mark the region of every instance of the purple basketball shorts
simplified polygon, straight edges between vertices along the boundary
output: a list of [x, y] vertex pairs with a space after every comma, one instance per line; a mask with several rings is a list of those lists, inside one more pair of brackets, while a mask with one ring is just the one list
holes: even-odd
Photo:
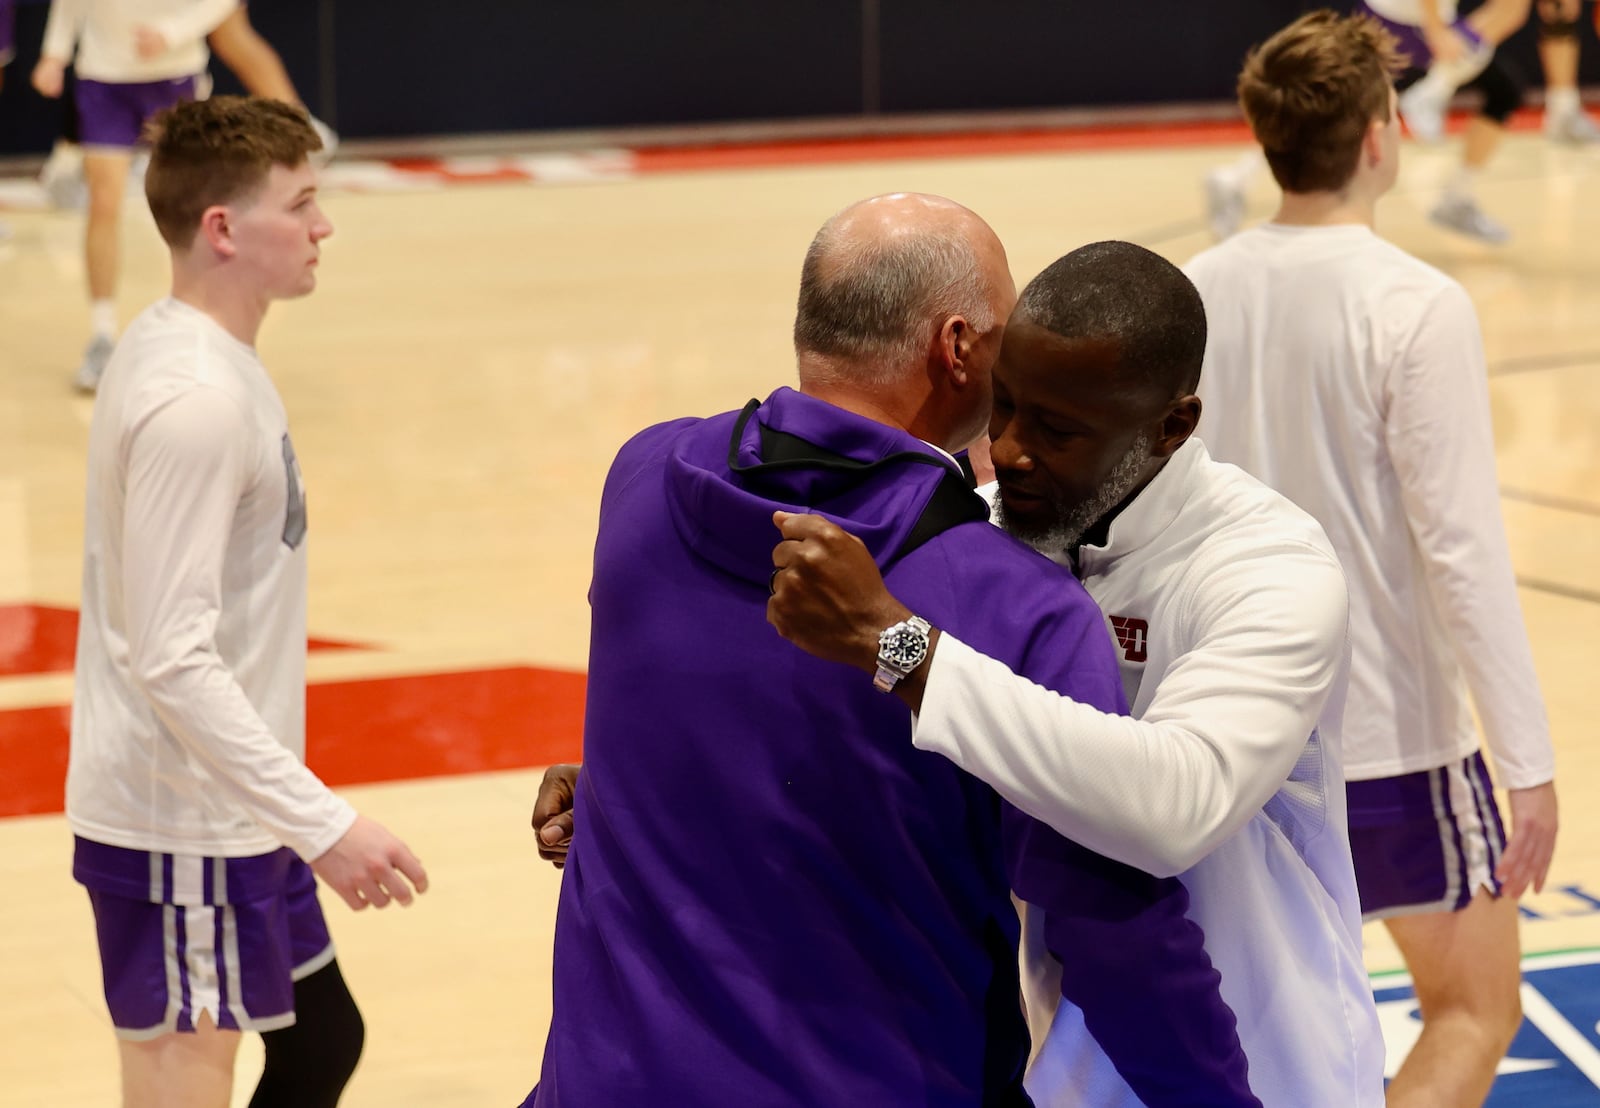
[[1439, 768], [1392, 777], [1348, 782], [1347, 793], [1351, 845], [1363, 916], [1367, 920], [1404, 915], [1461, 910], [1483, 887], [1498, 896], [1501, 886], [1494, 874], [1505, 848], [1505, 837], [1489, 774], [1480, 752]]
[[[1360, 12], [1378, 21], [1398, 42], [1401, 52], [1409, 67], [1425, 70], [1432, 65], [1433, 56], [1420, 27], [1396, 22], [1385, 17], [1363, 4]], [[1452, 29], [1467, 39], [1474, 48], [1482, 46], [1482, 39], [1464, 20], [1457, 19], [1452, 25]]]
[[87, 890], [94, 911], [106, 999], [118, 1037], [141, 1041], [174, 1031], [193, 1031], [202, 1012], [222, 1029], [268, 1031], [293, 1024], [293, 983], [329, 964], [336, 954], [316, 896], [315, 879], [309, 867], [287, 848], [266, 855], [232, 858], [166, 854], [115, 847], [76, 837], [73, 875]]
[[76, 85], [76, 105], [78, 110], [81, 143], [86, 147], [120, 151], [130, 150], [139, 145], [145, 123], [158, 112], [181, 102], [196, 98], [196, 77], [188, 77], [144, 83], [107, 83], [80, 78]]

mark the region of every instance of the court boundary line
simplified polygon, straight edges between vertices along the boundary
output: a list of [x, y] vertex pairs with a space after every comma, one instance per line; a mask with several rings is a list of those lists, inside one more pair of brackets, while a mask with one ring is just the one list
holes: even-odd
[[1600, 605], [1600, 591], [1591, 590], [1550, 581], [1518, 575], [1515, 582], [1520, 587], [1561, 597]]
[[1600, 517], [1600, 502], [1585, 501], [1578, 499], [1540, 493], [1524, 489], [1502, 486], [1500, 492], [1502, 498], [1540, 507], [1586, 515]]

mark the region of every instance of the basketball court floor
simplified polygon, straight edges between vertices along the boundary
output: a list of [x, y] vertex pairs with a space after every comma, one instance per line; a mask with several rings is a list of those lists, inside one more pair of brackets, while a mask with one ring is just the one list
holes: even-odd
[[[311, 504], [311, 762], [361, 808], [405, 837], [428, 866], [435, 888], [410, 909], [355, 914], [324, 896], [343, 966], [368, 1020], [368, 1048], [345, 1103], [440, 1108], [516, 1104], [536, 1079], [549, 1009], [550, 948], [559, 874], [537, 859], [527, 817], [542, 765], [578, 756], [588, 627], [585, 598], [600, 482], [617, 446], [652, 421], [730, 409], [793, 380], [789, 333], [801, 255], [818, 224], [849, 201], [891, 190], [926, 190], [959, 199], [989, 219], [1007, 245], [1019, 285], [1067, 249], [1099, 238], [1130, 238], [1181, 262], [1208, 244], [1198, 200], [1204, 170], [1243, 151], [1238, 128], [1204, 127], [584, 154], [400, 164], [336, 163], [324, 203], [335, 224], [315, 297], [275, 308], [259, 345], [289, 408]], [[1505, 518], [1559, 751], [1563, 830], [1549, 888], [1524, 903], [1528, 1020], [1498, 1083], [1493, 1105], [1600, 1105], [1600, 746], [1594, 742], [1600, 633], [1600, 152], [1557, 148], [1526, 132], [1512, 136], [1482, 195], [1518, 236], [1499, 251], [1445, 236], [1423, 215], [1453, 153], [1410, 146], [1400, 189], [1381, 209], [1381, 232], [1465, 283], [1485, 325]], [[67, 389], [84, 337], [79, 215], [32, 209], [25, 185], [0, 187], [12, 236], [0, 246], [0, 816], [0, 1106], [102, 1107], [116, 1102], [116, 1055], [103, 1007], [88, 903], [69, 877], [70, 835], [59, 813], [79, 569], [85, 444], [91, 404]], [[136, 202], [125, 227], [123, 318], [165, 293], [164, 252]], [[1368, 956], [1396, 1058], [1415, 1036], [1414, 1007], [1390, 942], [1370, 928]], [[261, 1053], [246, 1042], [235, 1104], [244, 1105]], [[1252, 219], [1270, 212], [1270, 183], [1253, 193]]]

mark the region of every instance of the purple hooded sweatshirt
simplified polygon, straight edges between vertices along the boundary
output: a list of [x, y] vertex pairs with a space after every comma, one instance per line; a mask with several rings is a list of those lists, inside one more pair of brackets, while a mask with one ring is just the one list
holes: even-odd
[[534, 1108], [1017, 1108], [1031, 1104], [1022, 1083], [1030, 1045], [1020, 1006], [1012, 883], [1045, 908], [1066, 963], [1062, 990], [1149, 1105], [1254, 1105], [1234, 1024], [1177, 880], [1160, 880], [1090, 853], [1003, 805], [988, 786], [911, 743], [909, 710], [858, 670], [812, 658], [782, 639], [765, 621], [776, 509], [821, 511], [867, 543], [893, 591], [914, 611], [1041, 684], [1108, 711], [1126, 710], [1118, 670], [1101, 616], [1073, 576], [991, 526], [983, 502], [958, 486], [963, 521], [928, 538], [922, 511], [956, 466], [914, 436], [783, 388], [756, 409], [653, 426], [623, 446], [604, 484], [591, 594], [592, 639], [577, 831], [564, 875], [555, 934], [553, 1016]]
[[0, 67], [4, 67], [14, 59], [15, 53], [15, 0], [0, 0]]

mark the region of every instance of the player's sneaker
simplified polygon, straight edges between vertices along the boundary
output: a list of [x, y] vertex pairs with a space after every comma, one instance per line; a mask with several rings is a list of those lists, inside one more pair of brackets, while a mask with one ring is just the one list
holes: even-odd
[[1544, 124], [1545, 137], [1551, 141], [1569, 145], [1587, 145], [1600, 143], [1600, 126], [1583, 110], [1558, 114], [1546, 113]]
[[85, 351], [82, 362], [76, 373], [73, 384], [78, 391], [86, 393], [95, 393], [114, 349], [114, 340], [107, 336], [97, 335], [91, 341]]
[[1238, 182], [1235, 175], [1224, 169], [1212, 169], [1205, 178], [1205, 195], [1208, 224], [1214, 238], [1220, 241], [1237, 232], [1242, 224], [1245, 210], [1245, 200], [1244, 189]]
[[321, 149], [310, 156], [314, 165], [321, 166], [327, 164], [334, 156], [340, 144], [339, 136], [333, 129], [315, 116], [310, 116], [311, 125], [321, 139], [323, 144]]
[[126, 183], [127, 195], [143, 197], [145, 178], [150, 160], [150, 150], [140, 148], [134, 154], [131, 161]]
[[1427, 144], [1437, 144], [1443, 141], [1445, 130], [1445, 114], [1449, 104], [1450, 97], [1448, 93], [1440, 94], [1423, 81], [1408, 89], [1398, 97], [1399, 109], [1403, 120], [1415, 140]]
[[42, 168], [37, 181], [55, 208], [63, 210], [80, 210], [87, 207], [87, 187], [83, 172], [82, 157], [77, 147], [61, 147], [52, 153]]
[[1511, 235], [1509, 229], [1483, 212], [1474, 198], [1458, 196], [1445, 196], [1429, 214], [1429, 219], [1439, 226], [1492, 245], [1502, 245], [1510, 240]]

